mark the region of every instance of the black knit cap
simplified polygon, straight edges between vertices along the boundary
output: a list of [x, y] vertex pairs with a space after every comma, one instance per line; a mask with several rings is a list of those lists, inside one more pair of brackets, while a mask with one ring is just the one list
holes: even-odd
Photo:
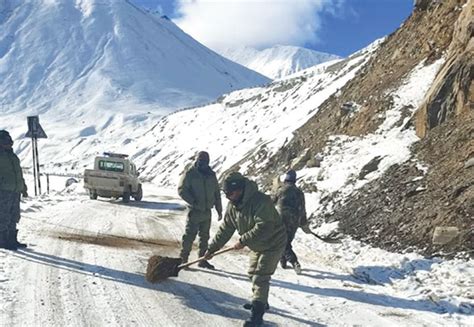
[[13, 145], [13, 141], [8, 131], [4, 130], [0, 130], [0, 145]]
[[293, 169], [290, 170], [286, 173], [284, 181], [286, 182], [290, 182], [295, 183], [296, 181], [296, 174], [295, 170], [291, 170]]
[[225, 179], [223, 185], [223, 190], [225, 194], [227, 194], [233, 192], [237, 190], [243, 190], [245, 186], [245, 177], [244, 177], [238, 172], [231, 172]]

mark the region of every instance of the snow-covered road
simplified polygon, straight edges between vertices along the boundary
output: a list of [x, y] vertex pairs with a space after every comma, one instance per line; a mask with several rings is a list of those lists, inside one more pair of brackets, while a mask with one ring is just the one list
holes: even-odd
[[[177, 256], [185, 220], [184, 207], [173, 191], [155, 190], [149, 185], [143, 202], [124, 205], [119, 201], [101, 199], [97, 201], [89, 200], [78, 183], [77, 190], [56, 192], [22, 202], [23, 216], [20, 226], [20, 238], [29, 244], [28, 249], [16, 251], [0, 250], [0, 325], [15, 326], [239, 326], [249, 314], [242, 306], [249, 298], [250, 284], [246, 276], [247, 258], [244, 251], [217, 256], [212, 260], [218, 270], [212, 271], [197, 268], [180, 271], [179, 276], [155, 285], [145, 282], [144, 273], [148, 257], [153, 254]], [[266, 326], [421, 326], [469, 325], [473, 322], [472, 307], [467, 303], [463, 311], [427, 299], [407, 296], [406, 288], [400, 290], [400, 283], [382, 282], [374, 284], [369, 274], [375, 267], [354, 269], [341, 254], [345, 246], [322, 244], [299, 232], [295, 246], [304, 270], [298, 277], [292, 270], [278, 269], [272, 281], [270, 300], [271, 309], [265, 316]], [[405, 280], [416, 274], [398, 279]], [[471, 263], [464, 268], [473, 269]]]

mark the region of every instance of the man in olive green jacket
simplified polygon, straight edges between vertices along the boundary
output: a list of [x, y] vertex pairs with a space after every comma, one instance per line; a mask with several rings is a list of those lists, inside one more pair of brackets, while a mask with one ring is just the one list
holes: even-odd
[[286, 244], [287, 238], [285, 227], [269, 196], [259, 191], [257, 185], [237, 172], [229, 174], [224, 181], [224, 192], [229, 200], [224, 219], [210, 245], [206, 257], [211, 258], [213, 253], [223, 247], [230, 239], [236, 230], [240, 236], [239, 240], [233, 247], [240, 250], [246, 246], [251, 250], [248, 273], [252, 283], [252, 304], [244, 306], [251, 309], [252, 314], [249, 320], [245, 322], [244, 326], [260, 326], [263, 322], [263, 314], [268, 305], [269, 286], [271, 277], [275, 271]]
[[304, 194], [296, 185], [296, 173], [294, 170], [290, 170], [285, 174], [284, 184], [279, 187], [273, 199], [277, 209], [281, 216], [286, 228], [288, 238], [285, 250], [280, 260], [281, 267], [285, 269], [287, 268], [287, 262], [290, 262], [297, 274], [301, 274], [301, 266], [295, 253], [292, 247], [292, 242], [299, 227], [306, 233], [311, 233], [307, 219], [305, 205], [305, 199]]
[[16, 226], [20, 218], [20, 193], [27, 197], [26, 188], [19, 160], [12, 149], [13, 141], [9, 133], [4, 130], [0, 130], [0, 248], [15, 250], [26, 247], [26, 244], [18, 243], [17, 236], [18, 231]]
[[[211, 222], [211, 210], [214, 206], [218, 214], [218, 220], [222, 220], [222, 206], [219, 186], [215, 173], [209, 166], [210, 159], [208, 152], [202, 151], [198, 153], [195, 164], [184, 172], [178, 186], [178, 192], [180, 196], [188, 205], [189, 209], [186, 223], [185, 232], [182, 238], [182, 247], [180, 256], [183, 263], [187, 262], [192, 246], [197, 234], [199, 235], [199, 257], [203, 256], [208, 248], [209, 234]], [[201, 261], [198, 265], [203, 268], [214, 269], [213, 265], [206, 261]]]

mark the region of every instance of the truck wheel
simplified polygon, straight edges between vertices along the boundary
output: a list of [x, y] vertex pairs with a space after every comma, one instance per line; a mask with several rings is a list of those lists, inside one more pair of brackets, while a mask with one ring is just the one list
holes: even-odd
[[90, 189], [89, 194], [90, 199], [95, 200], [96, 200], [98, 196], [96, 192], [92, 190], [91, 191]]
[[130, 195], [131, 197], [129, 190], [128, 192], [124, 192], [122, 197], [122, 201], [125, 203], [128, 203], [130, 200]]
[[141, 201], [143, 196], [143, 193], [141, 184], [139, 184], [138, 187], [138, 189], [134, 197], [135, 201]]

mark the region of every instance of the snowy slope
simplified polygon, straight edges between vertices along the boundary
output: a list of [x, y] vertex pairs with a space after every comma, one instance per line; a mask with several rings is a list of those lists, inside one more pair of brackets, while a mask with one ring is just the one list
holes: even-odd
[[[292, 137], [292, 132], [303, 124], [317, 111], [320, 104], [348, 82], [367, 61], [376, 48], [376, 44], [355, 54], [346, 60], [336, 64], [324, 63], [265, 87], [240, 90], [221, 97], [218, 102], [202, 107], [175, 112], [161, 119], [152, 114], [128, 115], [118, 113], [101, 125], [97, 121], [85, 122], [61, 122], [45, 119], [43, 125], [50, 138], [40, 142], [41, 161], [49, 172], [65, 172], [82, 173], [83, 169], [91, 164], [94, 156], [105, 151], [125, 152], [131, 155], [141, 169], [143, 178], [154, 181], [162, 185], [175, 185], [183, 168], [189, 163], [189, 159], [197, 151], [205, 149], [209, 151], [217, 172], [222, 172], [241, 160], [248, 153], [261, 150], [274, 152]], [[26, 166], [30, 165], [29, 141], [21, 138], [21, 131], [25, 131], [24, 123], [17, 124], [11, 123], [13, 135], [16, 140], [15, 149]]]
[[165, 113], [181, 107], [206, 103], [229, 91], [266, 83], [268, 79], [220, 56], [200, 44], [182, 31], [172, 22], [143, 11], [127, 1], [79, 0], [75, 1], [19, 0], [0, 1], [0, 110], [2, 114], [21, 111], [25, 114], [48, 114], [52, 117], [63, 119], [81, 119], [91, 114], [102, 113], [107, 110], [116, 113], [145, 112]]
[[339, 59], [341, 57], [334, 55], [316, 51], [300, 47], [277, 45], [270, 48], [259, 50], [247, 47], [237, 48], [228, 48], [220, 52], [223, 56], [243, 65], [268, 77], [274, 79], [281, 78], [324, 62]]

